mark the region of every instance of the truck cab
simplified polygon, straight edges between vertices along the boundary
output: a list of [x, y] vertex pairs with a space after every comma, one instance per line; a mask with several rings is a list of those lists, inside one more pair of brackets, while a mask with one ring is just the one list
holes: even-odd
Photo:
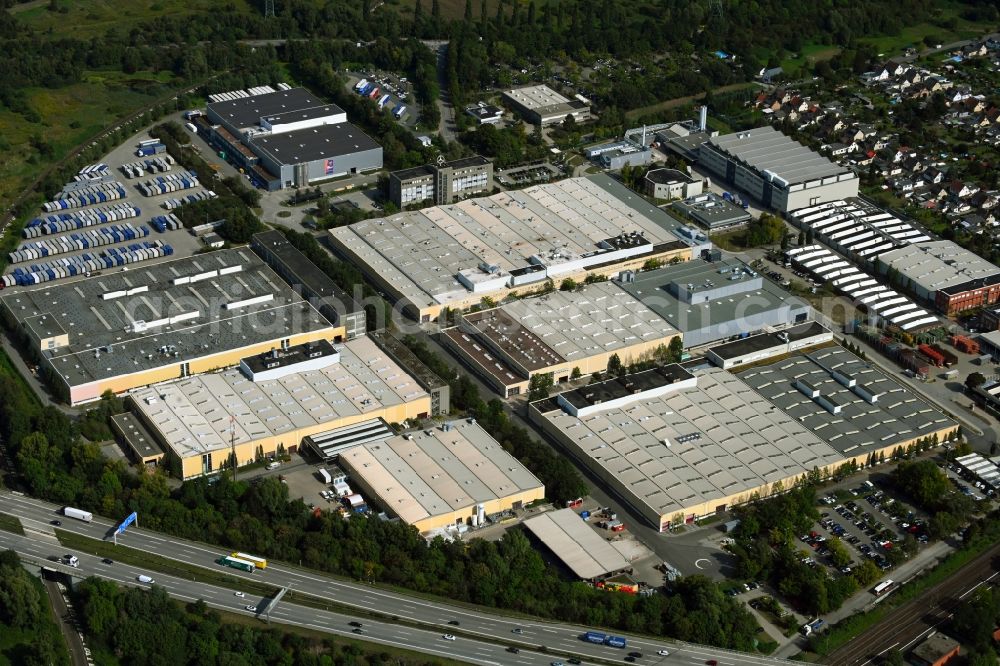
[[63, 562], [68, 565], [74, 567], [79, 567], [79, 561], [78, 557], [70, 554], [66, 554], [63, 558]]

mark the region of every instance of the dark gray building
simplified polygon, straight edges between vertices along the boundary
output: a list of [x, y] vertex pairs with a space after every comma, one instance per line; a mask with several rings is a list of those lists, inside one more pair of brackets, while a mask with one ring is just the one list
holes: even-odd
[[710, 231], [718, 231], [746, 224], [750, 221], [751, 215], [744, 209], [727, 201], [712, 192], [706, 192], [673, 204], [673, 208]]
[[335, 284], [331, 278], [288, 241], [283, 234], [274, 229], [253, 235], [251, 246], [255, 253], [309, 302], [332, 324], [345, 326], [345, 339], [352, 339], [366, 334], [366, 316], [364, 308], [348, 294]]
[[420, 386], [431, 395], [431, 414], [435, 416], [446, 415], [450, 412], [450, 384], [440, 377], [423, 362], [413, 351], [386, 329], [372, 331], [370, 338], [395, 362], [414, 378]]
[[382, 169], [382, 147], [354, 125], [348, 122], [345, 111], [335, 104], [324, 102], [304, 88], [291, 88], [211, 102], [207, 105], [208, 139], [228, 160], [245, 169], [255, 184], [272, 191], [290, 187], [303, 187], [335, 177]]
[[449, 204], [458, 199], [477, 194], [488, 193], [493, 190], [493, 162], [481, 156], [474, 156], [448, 162], [444, 162], [391, 172], [389, 176], [389, 198], [396, 205], [402, 207], [424, 201], [428, 201], [436, 205]]

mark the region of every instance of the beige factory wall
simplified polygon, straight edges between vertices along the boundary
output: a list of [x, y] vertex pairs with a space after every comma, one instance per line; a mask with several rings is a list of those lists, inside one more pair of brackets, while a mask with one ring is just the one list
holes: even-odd
[[[613, 488], [633, 509], [654, 526], [661, 526], [681, 515], [686, 520], [701, 518], [749, 501], [756, 495], [764, 498], [773, 492], [775, 482], [725, 497], [679, 507], [667, 514], [661, 514], [641, 502], [631, 494], [631, 489], [601, 465], [595, 464], [592, 458], [585, 454], [574, 439], [552, 425], [537, 408], [536, 404], [546, 404], [546, 400], [528, 405], [529, 420], [537, 425], [551, 438], [562, 446], [600, 478]], [[844, 458], [818, 470], [823, 475], [832, 475], [843, 465], [852, 461], [860, 467], [864, 466], [871, 451], [865, 451], [862, 455]], [[897, 447], [905, 448], [915, 443], [918, 438], [913, 438], [873, 451], [889, 457]], [[957, 430], [957, 424], [923, 436], [932, 438], [936, 433], [939, 442], [943, 442]], [[782, 488], [788, 490], [802, 479], [802, 473], [779, 480]]]
[[[390, 423], [401, 423], [406, 420], [430, 414], [431, 408], [431, 399], [428, 394], [410, 402], [298, 429], [281, 434], [236, 444], [236, 456], [240, 466], [252, 463], [256, 460], [258, 449], [262, 449], [265, 456], [274, 455], [280, 445], [287, 449], [300, 446], [303, 439], [308, 436], [380, 417]], [[181, 458], [183, 479], [202, 475], [202, 452]], [[222, 462], [228, 459], [229, 449], [212, 450], [214, 470], [218, 470]], [[167, 450], [172, 450], [169, 444], [155, 428], [146, 423]], [[175, 451], [174, 456], [181, 457]]]
[[[540, 288], [544, 281], [534, 283], [480, 294], [469, 293], [465, 298], [442, 305], [437, 303], [420, 306], [412, 304], [404, 311], [409, 316], [422, 322], [426, 316], [428, 321], [435, 321], [444, 309], [463, 310], [481, 304], [483, 296], [488, 296], [498, 303], [513, 293], [528, 294]], [[690, 247], [648, 255], [612, 264], [588, 271], [584, 270], [559, 276], [553, 279], [556, 289], [562, 281], [568, 278], [582, 284], [588, 275], [597, 275], [612, 278], [617, 276], [619, 272], [626, 270], [640, 270], [649, 260], [657, 260], [668, 264], [671, 260], [689, 261], [694, 253]], [[370, 280], [392, 297], [393, 302], [403, 301], [408, 304], [412, 303], [394, 285], [385, 280], [378, 273], [373, 273], [368, 265], [358, 256], [338, 240], [336, 236], [330, 234], [329, 239], [339, 253], [360, 268]]]
[[[71, 406], [98, 399], [104, 391], [109, 390], [117, 394], [136, 388], [181, 377], [181, 363], [177, 362], [140, 372], [122, 375], [94, 382], [68, 387]], [[283, 337], [264, 342], [186, 361], [189, 365], [189, 375], [194, 375], [222, 368], [238, 365], [240, 359], [269, 351], [280, 347]], [[290, 346], [323, 339], [330, 340], [339, 335], [344, 336], [345, 326], [332, 326], [315, 331], [288, 336]]]
[[[477, 503], [472, 503], [467, 506], [457, 510], [427, 517], [411, 524], [421, 533], [458, 524], [468, 524], [472, 516], [476, 514]], [[532, 489], [528, 489], [483, 503], [487, 515], [511, 509], [518, 501], [523, 506], [545, 497], [544, 485]], [[346, 458], [342, 458], [341, 463], [352, 485], [365, 497], [374, 502], [382, 509], [395, 516], [388, 508], [380, 492], [370, 484], [361, 471], [354, 468]]]

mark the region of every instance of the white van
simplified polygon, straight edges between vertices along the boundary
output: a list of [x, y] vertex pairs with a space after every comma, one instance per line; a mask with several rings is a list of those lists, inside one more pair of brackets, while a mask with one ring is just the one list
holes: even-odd
[[148, 584], [153, 584], [155, 581], [151, 577], [144, 575], [137, 576], [137, 581], [141, 583]]

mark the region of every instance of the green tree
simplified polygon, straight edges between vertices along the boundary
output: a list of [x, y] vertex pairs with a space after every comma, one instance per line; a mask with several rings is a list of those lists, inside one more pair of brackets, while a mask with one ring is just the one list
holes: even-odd
[[553, 385], [553, 378], [552, 373], [540, 373], [532, 376], [529, 381], [529, 389], [528, 400], [533, 401], [543, 399], [549, 397], [549, 390]]
[[578, 285], [576, 281], [571, 278], [565, 278], [561, 283], [559, 287], [560, 291], [574, 291]]
[[619, 376], [625, 371], [621, 360], [618, 354], [614, 353], [609, 358], [607, 368], [608, 375], [613, 376]]
[[668, 346], [668, 362], [675, 363], [680, 362], [683, 355], [683, 342], [681, 336], [679, 335], [672, 338]]
[[981, 387], [986, 381], [985, 376], [979, 372], [972, 372], [967, 377], [965, 381], [966, 388], [975, 389]]

